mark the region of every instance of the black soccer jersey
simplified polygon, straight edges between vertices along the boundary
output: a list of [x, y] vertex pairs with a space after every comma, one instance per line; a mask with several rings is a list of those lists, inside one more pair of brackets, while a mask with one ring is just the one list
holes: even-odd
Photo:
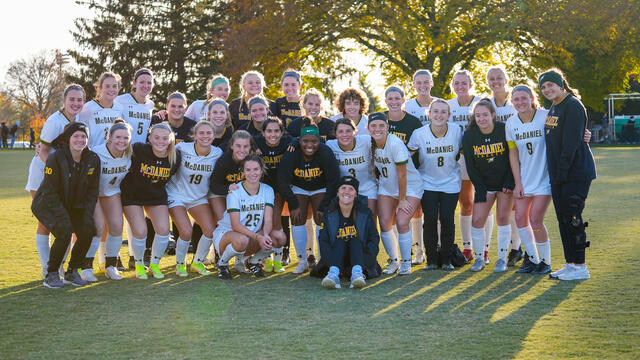
[[221, 137], [217, 138], [214, 138], [212, 145], [220, 148], [221, 150], [226, 151], [228, 147], [228, 143], [231, 138], [233, 131], [232, 127], [228, 126], [230, 127], [226, 127]]
[[212, 193], [216, 195], [227, 195], [229, 190], [229, 185], [236, 183], [240, 181], [244, 180], [244, 176], [241, 162], [236, 162], [233, 158], [232, 151], [226, 151], [216, 162], [210, 181], [209, 188]]
[[170, 166], [168, 157], [161, 158], [154, 155], [151, 144], [145, 143], [136, 143], [132, 145], [131, 168], [120, 184], [122, 205], [167, 205], [167, 194], [165, 187], [171, 176], [175, 174], [181, 161], [180, 151], [177, 151], [177, 156], [175, 166]]
[[290, 123], [297, 119], [302, 117], [302, 101], [303, 97], [301, 96], [299, 101], [291, 102], [287, 101], [286, 97], [281, 97], [276, 99], [275, 104], [273, 111], [273, 114], [279, 118], [284, 124], [285, 128], [289, 127]]
[[[406, 112], [405, 115], [400, 121], [388, 121], [389, 125], [389, 134], [392, 134], [402, 140], [406, 146], [410, 138], [414, 131], [422, 126], [421, 121], [416, 117]], [[388, 120], [389, 118], [388, 110], [384, 112]]]
[[297, 139], [288, 135], [283, 135], [278, 145], [274, 147], [269, 146], [263, 136], [254, 137], [254, 140], [261, 153], [261, 156], [265, 161], [267, 169], [267, 173], [263, 177], [262, 183], [263, 182], [271, 186], [276, 191], [278, 191], [277, 184], [277, 170], [281, 160], [290, 145], [295, 146], [299, 145]]
[[255, 137], [257, 136], [261, 136], [262, 134], [262, 129], [259, 129], [254, 126], [254, 122], [253, 121], [249, 121], [249, 122], [242, 126], [240, 129], [249, 132], [250, 135]]
[[[229, 110], [231, 117], [232, 124], [234, 129], [240, 129], [247, 123], [251, 121], [250, 109], [247, 102], [242, 98], [233, 99], [229, 105]], [[273, 115], [272, 113], [275, 108], [275, 103], [267, 98], [268, 108], [268, 115]]]
[[[175, 137], [175, 143], [177, 144], [181, 142], [188, 142], [192, 141], [192, 130], [194, 126], [195, 126], [197, 122], [186, 117], [183, 117], [183, 122], [180, 127], [175, 128], [172, 124], [171, 127]], [[155, 115], [151, 119], [151, 125], [163, 122], [161, 118]]]
[[[321, 121], [316, 124], [318, 128], [321, 138], [325, 141], [335, 139], [335, 122], [328, 118], [321, 117]], [[291, 122], [288, 126], [287, 131], [290, 135], [295, 137], [299, 137], [303, 126], [303, 118], [298, 118]]]

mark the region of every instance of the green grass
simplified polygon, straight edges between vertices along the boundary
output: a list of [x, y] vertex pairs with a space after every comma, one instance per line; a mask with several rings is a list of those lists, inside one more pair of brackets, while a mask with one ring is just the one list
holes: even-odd
[[[512, 272], [494, 274], [491, 267], [474, 275], [466, 268], [453, 273], [416, 271], [409, 277], [383, 277], [369, 281], [368, 287], [358, 291], [346, 288], [335, 291], [324, 291], [318, 279], [291, 274], [292, 265], [286, 273], [259, 280], [246, 276], [236, 276], [232, 281], [224, 282], [213, 277], [176, 278], [173, 274], [174, 257], [166, 257], [160, 265], [168, 276], [163, 280], [136, 280], [130, 271], [121, 282], [107, 281], [99, 274], [100, 283], [81, 288], [45, 289], [40, 282], [40, 267], [33, 239], [36, 222], [29, 211], [30, 197], [24, 189], [31, 151], [0, 151], [0, 228], [2, 248], [0, 265], [0, 358], [156, 358], [204, 358], [219, 357], [241, 359], [313, 358], [326, 359], [358, 358], [367, 359], [410, 357], [443, 359], [550, 358], [636, 358], [640, 357], [640, 282], [638, 274], [640, 267], [640, 147], [605, 147], [596, 149], [599, 177], [593, 184], [584, 215], [591, 223], [588, 232], [592, 245], [586, 255], [593, 279], [582, 282], [560, 282]], [[554, 269], [564, 263], [556, 223], [551, 208], [546, 219], [552, 243]], [[496, 259], [495, 234], [491, 257]]]

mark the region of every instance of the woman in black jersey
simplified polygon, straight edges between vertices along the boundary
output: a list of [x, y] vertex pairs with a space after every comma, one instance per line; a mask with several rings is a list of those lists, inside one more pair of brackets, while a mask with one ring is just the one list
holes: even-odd
[[[318, 127], [321, 138], [325, 141], [328, 140], [335, 139], [335, 123], [331, 119], [321, 116], [322, 110], [322, 104], [324, 101], [322, 94], [317, 90], [312, 88], [306, 92], [303, 98], [303, 110], [304, 116], [312, 119], [314, 125]], [[298, 118], [289, 124], [288, 131], [292, 136], [298, 137], [300, 136], [300, 132], [303, 126], [303, 118]]]
[[193, 128], [197, 122], [196, 120], [185, 116], [185, 114], [187, 107], [187, 98], [183, 93], [177, 92], [173, 92], [167, 96], [166, 111], [166, 115], [163, 119], [159, 114], [154, 114], [151, 121], [151, 126], [161, 122], [168, 121], [174, 134], [176, 144], [182, 142], [187, 142], [192, 141], [191, 136]]
[[264, 121], [266, 120], [269, 112], [267, 100], [260, 96], [255, 96], [249, 100], [249, 106], [251, 117], [251, 121], [245, 124], [241, 129], [248, 131], [253, 137], [262, 135]]
[[566, 263], [564, 268], [549, 275], [560, 280], [583, 280], [591, 278], [585, 263], [585, 249], [590, 245], [586, 238], [585, 228], [588, 224], [583, 222], [582, 215], [591, 182], [596, 176], [595, 161], [588, 144], [583, 141], [587, 120], [585, 107], [580, 101], [575, 90], [571, 89], [560, 70], [550, 69], [539, 76], [538, 83], [543, 95], [552, 102], [545, 124], [547, 160], [553, 201], [559, 225]]
[[513, 195], [514, 181], [509, 161], [509, 155], [505, 132], [505, 124], [496, 121], [496, 111], [490, 99], [483, 99], [474, 105], [472, 113], [468, 127], [463, 136], [463, 148], [467, 170], [475, 191], [472, 219], [472, 242], [476, 257], [470, 271], [481, 271], [485, 266], [484, 258], [485, 240], [484, 225], [495, 201], [497, 203], [498, 241], [499, 253], [494, 272], [504, 272], [507, 268], [507, 254], [509, 250], [511, 230], [510, 219], [510, 213], [513, 206]]
[[[240, 86], [241, 96], [231, 101], [229, 105], [229, 110], [231, 115], [231, 119], [234, 129], [241, 129], [246, 123], [250, 122], [251, 118], [248, 101], [253, 97], [258, 95], [263, 96], [263, 91], [265, 84], [264, 77], [260, 72], [252, 70], [245, 73], [241, 76]], [[274, 106], [273, 101], [267, 100], [270, 111]]]
[[229, 111], [229, 105], [223, 100], [218, 98], [211, 101], [209, 104], [208, 120], [213, 124], [214, 138], [212, 145], [220, 148], [224, 151], [227, 149], [228, 143], [233, 133]]
[[311, 203], [315, 223], [319, 226], [322, 213], [336, 193], [336, 186], [339, 176], [337, 161], [331, 149], [321, 142], [319, 131], [310, 118], [305, 118], [304, 126], [301, 131], [300, 146], [293, 152], [285, 153], [281, 161], [277, 175], [279, 192], [288, 203], [292, 224], [292, 235], [300, 263], [293, 273], [304, 273], [309, 267], [304, 255], [307, 238], [307, 232], [304, 225], [307, 218], [308, 204]]
[[291, 122], [303, 116], [300, 103], [302, 99], [300, 92], [302, 81], [300, 73], [297, 70], [289, 69], [283, 73], [281, 81], [281, 87], [285, 96], [276, 99], [274, 108], [273, 115], [279, 118], [283, 123], [285, 128], [287, 128]]
[[[273, 229], [276, 230], [284, 229], [288, 239], [289, 227], [289, 216], [283, 216], [284, 200], [278, 191], [277, 180], [277, 170], [281, 160], [286, 151], [294, 151], [298, 143], [297, 139], [289, 135], [284, 135], [284, 127], [281, 120], [275, 117], [269, 117], [264, 121], [263, 128], [263, 136], [254, 137], [258, 153], [265, 160], [266, 170], [262, 181], [270, 186], [274, 189], [275, 195], [273, 214]], [[282, 260], [283, 253], [274, 252], [274, 260], [269, 259], [265, 264], [265, 272], [284, 272]]]
[[151, 219], [155, 233], [152, 249], [152, 256], [149, 268], [156, 279], [165, 277], [157, 266], [167, 247], [169, 240], [169, 218], [167, 193], [165, 187], [171, 176], [177, 171], [180, 160], [180, 153], [175, 150], [174, 135], [168, 123], [164, 122], [152, 126], [149, 132], [149, 143], [137, 143], [132, 146], [133, 150], [130, 169], [121, 184], [121, 198], [125, 216], [131, 227], [132, 235], [130, 242], [134, 253], [136, 273], [136, 279], [148, 279], [143, 262], [147, 230], [145, 214]]

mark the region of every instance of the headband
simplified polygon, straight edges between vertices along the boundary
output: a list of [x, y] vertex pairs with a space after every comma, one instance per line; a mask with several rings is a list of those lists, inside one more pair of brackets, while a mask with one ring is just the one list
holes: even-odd
[[228, 79], [224, 77], [219, 77], [221, 78], [218, 78], [212, 82], [211, 88], [216, 88], [214, 87], [220, 84], [224, 84], [222, 83], [229, 85], [229, 81]]
[[110, 134], [111, 134], [118, 130], [125, 130], [130, 131], [128, 124], [124, 123], [117, 123], [113, 125], [112, 125], [110, 129]]
[[212, 100], [209, 104], [209, 108], [210, 108], [215, 105], [217, 105], [219, 104], [224, 106], [226, 110], [227, 108], [228, 110], [228, 104], [224, 100], [218, 99], [214, 99], [216, 100]]
[[562, 75], [555, 71], [551, 70], [541, 74], [538, 79], [538, 83], [539, 87], [542, 87], [542, 84], [546, 82], [552, 82], [556, 84], [562, 88], [564, 88], [564, 82], [562, 76]]
[[404, 96], [404, 91], [398, 87], [396, 86], [389, 86], [385, 91], [385, 97], [391, 92], [396, 92], [400, 93], [403, 98]]
[[383, 112], [376, 112], [369, 115], [369, 119], [368, 122], [370, 123], [377, 120], [383, 121], [386, 123], [388, 123], [388, 119], [385, 113]]
[[282, 76], [282, 79], [283, 81], [285, 77], [294, 77], [300, 84], [301, 82], [301, 78], [299, 73], [295, 71], [285, 71]]
[[251, 98], [249, 102], [249, 108], [250, 108], [254, 105], [259, 103], [265, 105], [263, 106], [267, 106], [267, 104], [266, 100], [261, 97], [256, 97], [258, 96]]
[[416, 77], [420, 75], [426, 75], [432, 78], [432, 74], [428, 70], [420, 69], [422, 70], [418, 70], [414, 73], [413, 77], [414, 81]]
[[136, 72], [134, 76], [134, 81], [137, 80], [138, 77], [142, 75], [146, 75], [153, 76], [153, 75], [150, 70], [146, 69], [141, 69]]
[[300, 132], [300, 137], [307, 135], [313, 135], [320, 136], [318, 128], [313, 126], [308, 126], [303, 128], [302, 128]]
[[533, 97], [532, 91], [531, 90], [528, 86], [522, 85], [518, 85], [512, 89], [511, 94], [512, 95], [517, 91], [523, 91], [527, 93], [532, 97]]
[[160, 123], [154, 124], [151, 129], [150, 132], [155, 129], [158, 128], [164, 129], [170, 132], [172, 132], [172, 129], [169, 127], [167, 122], [162, 122]]

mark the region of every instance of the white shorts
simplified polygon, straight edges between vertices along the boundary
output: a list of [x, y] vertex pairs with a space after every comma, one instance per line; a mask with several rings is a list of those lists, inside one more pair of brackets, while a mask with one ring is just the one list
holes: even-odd
[[366, 196], [369, 199], [377, 200], [378, 190], [378, 189], [375, 183], [372, 184], [372, 185], [359, 188], [358, 193], [360, 195]]
[[494, 195], [499, 191], [487, 191], [487, 195]]
[[168, 208], [170, 208], [180, 206], [184, 207], [188, 210], [191, 208], [204, 204], [208, 204], [208, 202], [207, 198], [202, 198], [195, 201], [187, 201], [177, 196], [173, 196], [170, 194], [168, 194]]
[[[423, 195], [423, 184], [421, 178], [420, 181], [409, 182], [407, 183], [406, 196], [421, 199]], [[383, 187], [379, 187], [379, 195], [389, 196], [397, 199], [399, 195], [399, 189], [393, 193], [389, 193], [385, 191]]]
[[215, 250], [218, 254], [220, 256], [222, 255], [220, 251], [220, 243], [224, 235], [231, 230], [225, 227], [217, 227], [214, 231], [212, 237], [212, 239]]
[[466, 167], [466, 164], [464, 159], [464, 155], [461, 154], [459, 159], [458, 162], [460, 164], [461, 176], [461, 180], [470, 180]]
[[224, 195], [219, 195], [215, 194], [210, 191], [209, 191], [207, 195], [208, 200], [209, 199], [218, 198], [225, 198], [226, 200], [226, 196]]
[[29, 167], [28, 180], [24, 190], [31, 191], [37, 191], [44, 178], [45, 164], [39, 156], [34, 156], [31, 162]]
[[326, 192], [326, 188], [311, 191], [305, 190], [303, 189], [292, 185], [291, 187], [292, 191], [295, 195], [299, 195], [312, 196], [318, 194], [324, 193]]
[[[531, 189], [525, 189], [525, 193], [524, 195], [525, 197], [529, 197], [543, 195], [551, 195], [551, 188], [550, 184], [542, 184], [544, 185], [540, 185], [534, 189], [530, 190]], [[526, 191], [529, 190], [531, 191]]]

